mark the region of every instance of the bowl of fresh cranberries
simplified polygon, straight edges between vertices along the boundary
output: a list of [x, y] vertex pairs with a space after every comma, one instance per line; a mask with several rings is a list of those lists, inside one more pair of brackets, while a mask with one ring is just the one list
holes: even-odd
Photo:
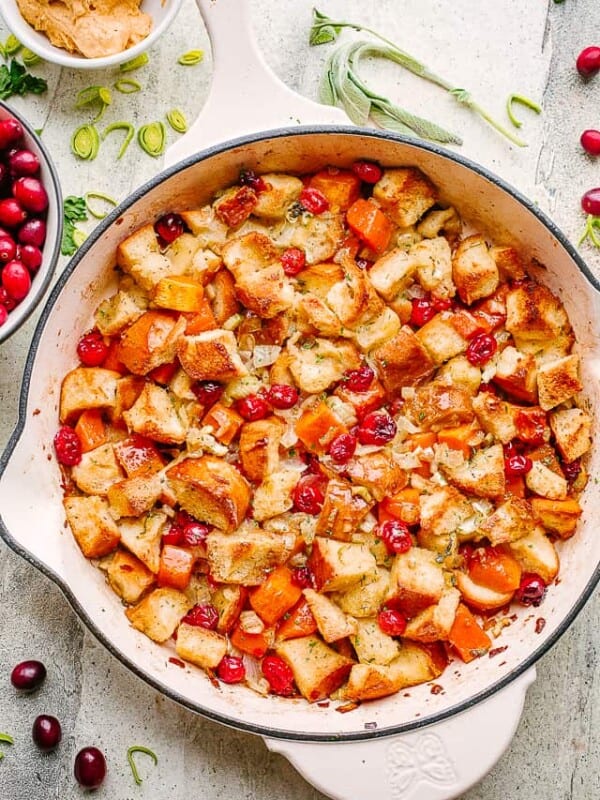
[[42, 299], [50, 283], [59, 254], [62, 230], [61, 193], [57, 172], [45, 147], [38, 136], [24, 118], [5, 103], [0, 102], [0, 343], [9, 338], [28, 318]]

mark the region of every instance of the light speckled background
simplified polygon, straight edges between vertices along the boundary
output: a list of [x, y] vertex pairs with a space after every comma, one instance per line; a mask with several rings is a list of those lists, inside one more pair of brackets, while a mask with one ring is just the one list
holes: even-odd
[[[0, 731], [10, 732], [17, 741], [0, 763], [0, 800], [71, 800], [82, 796], [72, 777], [73, 754], [87, 743], [103, 747], [109, 763], [109, 777], [95, 797], [107, 800], [185, 800], [192, 798], [316, 800], [319, 796], [281, 757], [269, 754], [260, 739], [223, 728], [179, 708], [131, 675], [85, 632], [56, 587], [0, 543]], [[428, 63], [431, 68], [469, 90], [502, 119], [508, 92], [519, 91], [543, 103], [545, 113], [539, 118], [520, 109], [527, 150], [513, 148], [438, 90], [423, 86], [388, 64], [368, 64], [365, 75], [401, 103], [462, 133], [465, 143], [461, 151], [512, 182], [546, 209], [574, 241], [583, 223], [578, 200], [585, 189], [600, 183], [600, 164], [582, 154], [577, 142], [581, 129], [600, 125], [600, 77], [584, 85], [574, 69], [574, 58], [600, 28], [600, 5], [597, 0], [566, 0], [561, 4], [539, 0], [401, 0], [360, 1], [322, 0], [320, 10], [370, 24]], [[523, 719], [510, 749], [487, 778], [465, 795], [463, 800], [592, 800], [600, 795], [600, 718], [598, 669], [600, 597], [597, 593], [567, 634], [538, 664], [538, 679], [529, 692]], [[92, 83], [112, 85], [116, 72], [74, 73], [44, 64], [35, 70], [49, 79], [48, 95], [15, 101], [35, 127], [45, 127], [43, 136], [59, 168], [65, 195], [104, 190], [120, 200], [161, 167], [133, 145], [117, 166], [118, 134], [108, 140], [96, 162], [77, 163], [69, 151], [69, 133], [88, 116], [72, 109], [76, 91]], [[117, 96], [105, 122], [126, 118], [137, 123], [160, 118], [169, 108], [180, 106], [191, 121], [200, 110], [209, 85], [210, 61], [188, 70], [175, 64], [178, 54], [193, 47], [209, 48], [194, 1], [187, 0], [173, 27], [151, 52], [151, 64], [137, 76], [147, 88], [140, 95]], [[311, 4], [305, 0], [251, 0], [257, 37], [269, 63], [288, 85], [314, 99], [319, 75], [329, 48], [309, 50], [306, 41]], [[18, 382], [35, 319], [0, 348], [0, 443], [6, 442], [17, 416]], [[26, 656], [44, 659], [49, 675], [42, 692], [18, 698], [9, 683], [10, 668]], [[63, 721], [64, 741], [57, 753], [40, 756], [31, 743], [29, 731], [36, 714], [54, 713]], [[136, 788], [125, 759], [126, 748], [137, 742], [157, 751], [159, 768], [142, 761], [143, 786]], [[600, 253], [581, 249], [592, 269], [600, 276]]]

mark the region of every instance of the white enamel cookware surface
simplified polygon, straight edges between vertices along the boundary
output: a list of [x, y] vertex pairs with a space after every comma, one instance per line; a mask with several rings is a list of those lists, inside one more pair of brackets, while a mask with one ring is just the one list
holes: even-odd
[[[498, 241], [513, 241], [549, 267], [544, 279], [563, 300], [575, 327], [582, 355], [586, 393], [592, 407], [598, 406], [598, 334], [589, 321], [599, 318], [599, 298], [577, 267], [568, 248], [534, 214], [494, 182], [433, 149], [350, 129], [326, 132], [304, 128], [215, 149], [206, 159], [191, 159], [148, 191], [138, 192], [81, 251], [75, 272], [53, 295], [54, 304], [47, 315], [31, 369], [29, 394], [24, 412], [26, 424], [0, 483], [0, 504], [3, 520], [17, 549], [57, 578], [81, 615], [106, 645], [148, 681], [185, 705], [226, 723], [264, 734], [268, 747], [284, 754], [310, 782], [332, 797], [349, 800], [373, 796], [411, 800], [444, 800], [462, 793], [490, 769], [509, 742], [519, 720], [527, 687], [535, 677], [533, 667], [524, 670], [575, 614], [600, 562], [600, 538], [595, 535], [589, 509], [598, 505], [598, 488], [591, 483], [584, 499], [584, 516], [580, 533], [561, 547], [563, 581], [552, 589], [540, 612], [525, 609], [498, 642], [507, 650], [465, 666], [455, 661], [439, 681], [444, 690], [432, 694], [430, 685], [418, 686], [403, 695], [364, 705], [350, 714], [343, 715], [301, 702], [261, 698], [233, 686], [216, 693], [200, 670], [176, 668], [167, 661], [170, 654], [130, 628], [117, 599], [107, 587], [101, 573], [84, 560], [64, 523], [58, 474], [48, 446], [41, 451], [37, 442], [50, 443], [55, 429], [61, 376], [74, 365], [73, 340], [89, 327], [94, 307], [111, 290], [113, 257], [117, 243], [140, 224], [168, 210], [206, 201], [218, 187], [234, 181], [242, 166], [263, 170], [308, 171], [326, 163], [347, 164], [365, 155], [386, 164], [414, 164], [423, 169], [440, 188], [443, 196]], [[170, 163], [228, 137], [290, 122], [339, 122], [339, 114], [298, 97], [273, 77], [257, 55], [243, 15], [246, 7], [229, 0], [200, 3], [214, 46], [215, 82], [204, 113], [170, 155]], [[226, 66], [232, 51], [252, 79], [253, 92], [240, 98]], [[543, 614], [546, 625], [538, 635], [534, 633], [535, 619]], [[403, 728], [414, 728], [408, 733], [369, 738]], [[44, 518], [46, 537], [38, 536], [40, 515]], [[414, 727], [442, 717], [446, 720], [426, 727]], [[358, 741], [330, 743], [341, 736]], [[594, 451], [591, 468], [597, 467], [598, 453]], [[265, 98], [277, 100], [271, 112]], [[267, 108], [255, 101], [262, 96]]]

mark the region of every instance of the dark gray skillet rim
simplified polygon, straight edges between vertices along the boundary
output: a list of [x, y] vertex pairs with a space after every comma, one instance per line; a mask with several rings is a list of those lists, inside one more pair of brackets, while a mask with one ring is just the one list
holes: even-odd
[[[596, 290], [600, 292], [600, 285], [573, 247], [553, 222], [530, 201], [516, 190], [492, 173], [468, 159], [439, 147], [397, 135], [348, 126], [303, 126], [299, 128], [282, 128], [241, 137], [209, 148], [189, 157], [151, 179], [133, 193], [99, 225], [81, 247], [60, 277], [51, 294], [36, 328], [26, 362], [20, 396], [18, 423], [0, 460], [0, 478], [3, 473], [25, 425], [28, 392], [34, 360], [47, 319], [63, 287], [79, 263], [108, 227], [140, 198], [166, 179], [201, 161], [234, 148], [264, 140], [318, 134], [339, 134], [377, 139], [383, 138], [426, 150], [448, 160], [458, 162], [504, 190], [541, 221], [569, 254], [579, 269]], [[188, 699], [149, 675], [123, 653], [98, 629], [69, 588], [55, 572], [39, 561], [12, 537], [0, 516], [0, 535], [13, 550], [57, 584], [77, 614], [94, 636], [128, 669], [165, 696], [192, 711], [221, 724], [265, 737], [294, 741], [337, 742], [376, 739], [414, 730], [440, 722], [469, 709], [502, 689], [526, 671], [553, 646], [574, 620], [592, 594], [594, 588], [600, 579], [600, 564], [574, 605], [553, 634], [507, 675], [472, 697], [444, 711], [425, 718], [382, 729], [347, 733], [314, 733], [266, 727], [246, 722], [214, 711]]]
[[[30, 300], [29, 306], [24, 315], [14, 327], [10, 326], [10, 316], [5, 324], [0, 330], [0, 346], [18, 331], [35, 310], [43, 299], [53, 277], [59, 257], [63, 228], [62, 201], [62, 192], [58, 172], [47, 148], [26, 118], [7, 103], [0, 99], [0, 107], [19, 121], [30, 138], [35, 141], [43, 156], [50, 174], [54, 199], [56, 200], [57, 226], [55, 243], [51, 254], [43, 268], [44, 272], [41, 282], [32, 287], [32, 290], [24, 301]], [[49, 197], [52, 194], [48, 190]]]

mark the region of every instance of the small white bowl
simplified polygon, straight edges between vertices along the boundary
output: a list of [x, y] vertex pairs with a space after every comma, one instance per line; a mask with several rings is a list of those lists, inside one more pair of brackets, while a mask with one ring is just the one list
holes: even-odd
[[29, 25], [20, 13], [16, 0], [1, 0], [0, 5], [0, 13], [7, 26], [23, 45], [48, 62], [75, 69], [100, 69], [119, 64], [134, 58], [151, 46], [170, 25], [181, 7], [182, 0], [142, 0], [141, 10], [153, 18], [153, 26], [149, 35], [135, 45], [122, 52], [103, 57], [87, 58], [78, 54], [73, 54], [64, 49], [52, 45], [46, 36]]

